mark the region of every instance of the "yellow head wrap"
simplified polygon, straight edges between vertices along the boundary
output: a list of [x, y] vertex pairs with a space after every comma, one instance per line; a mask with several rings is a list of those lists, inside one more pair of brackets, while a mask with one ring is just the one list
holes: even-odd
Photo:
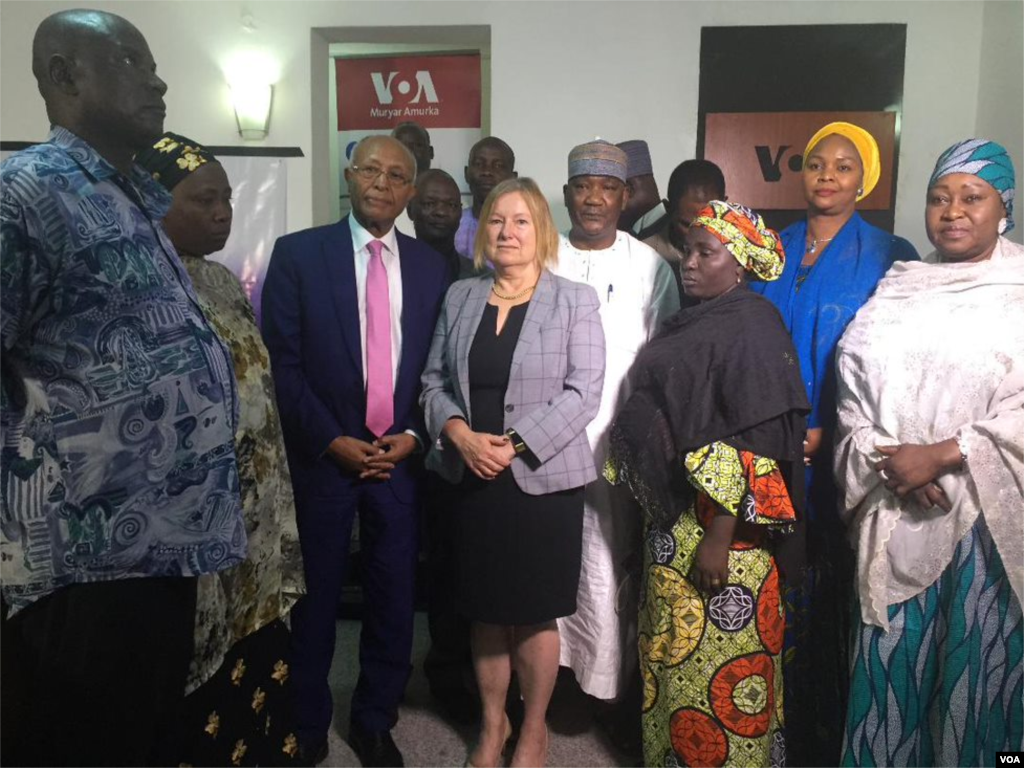
[[851, 141], [858, 152], [862, 163], [863, 169], [862, 193], [856, 198], [858, 202], [868, 196], [876, 186], [880, 176], [881, 167], [879, 150], [877, 142], [871, 134], [862, 128], [853, 124], [839, 121], [830, 123], [821, 128], [812, 136], [803, 153], [803, 161], [806, 165], [808, 155], [821, 140], [830, 135], [839, 135]]

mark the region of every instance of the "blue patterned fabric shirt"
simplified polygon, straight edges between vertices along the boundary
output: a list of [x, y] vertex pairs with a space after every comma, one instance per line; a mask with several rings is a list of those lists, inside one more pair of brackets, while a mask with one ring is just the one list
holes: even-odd
[[230, 353], [205, 319], [185, 269], [159, 223], [169, 208], [171, 196], [137, 166], [127, 179], [76, 135], [55, 127], [47, 142], [18, 153], [1, 163], [0, 242], [0, 293], [2, 353], [0, 572], [4, 599], [15, 611], [67, 584], [137, 577], [188, 576], [219, 570], [241, 562], [247, 553], [233, 440], [237, 409], [236, 388]]

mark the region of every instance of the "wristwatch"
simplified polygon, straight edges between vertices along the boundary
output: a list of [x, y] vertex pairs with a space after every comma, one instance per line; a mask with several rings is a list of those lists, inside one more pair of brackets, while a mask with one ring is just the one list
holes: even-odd
[[523, 453], [527, 450], [527, 446], [518, 433], [513, 428], [508, 428], [505, 433], [510, 440], [516, 454], [518, 455]]

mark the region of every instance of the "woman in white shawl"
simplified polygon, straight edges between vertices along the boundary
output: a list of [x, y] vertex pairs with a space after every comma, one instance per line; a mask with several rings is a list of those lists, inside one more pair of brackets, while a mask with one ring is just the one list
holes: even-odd
[[847, 330], [839, 346], [839, 439], [835, 464], [851, 540], [856, 551], [861, 622], [856, 638], [842, 765], [995, 765], [997, 751], [1021, 750], [1024, 727], [1021, 596], [1024, 579], [1024, 248], [1000, 236], [1013, 226], [1014, 169], [1006, 150], [995, 142], [973, 139], [955, 144], [940, 157], [928, 186], [926, 230], [937, 251], [923, 262], [897, 262]]

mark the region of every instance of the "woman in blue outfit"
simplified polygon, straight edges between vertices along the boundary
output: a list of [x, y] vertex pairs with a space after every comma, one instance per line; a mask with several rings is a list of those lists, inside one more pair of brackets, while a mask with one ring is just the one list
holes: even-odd
[[776, 305], [793, 338], [811, 406], [805, 450], [807, 494], [805, 574], [786, 583], [786, 633], [784, 657], [787, 758], [790, 765], [837, 765], [842, 736], [848, 683], [848, 642], [852, 612], [853, 556], [838, 514], [837, 492], [832, 472], [833, 438], [836, 422], [836, 384], [834, 366], [836, 345], [849, 323], [894, 261], [919, 259], [911, 243], [868, 224], [856, 211], [856, 203], [868, 196], [880, 180], [879, 146], [869, 132], [849, 123], [833, 122], [820, 129], [808, 143], [803, 156], [803, 187], [808, 206], [807, 218], [780, 233], [788, 260], [779, 281], [750, 285]]

